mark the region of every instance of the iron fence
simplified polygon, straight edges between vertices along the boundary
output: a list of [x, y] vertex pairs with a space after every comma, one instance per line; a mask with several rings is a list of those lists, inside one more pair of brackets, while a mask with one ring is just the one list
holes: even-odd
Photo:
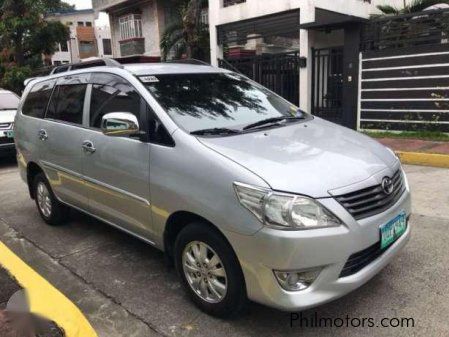
[[362, 28], [362, 50], [366, 51], [392, 49], [417, 46], [421, 45], [444, 44], [449, 43], [449, 9], [440, 9], [436, 10], [430, 10], [422, 12], [395, 16], [391, 16], [373, 19]]
[[299, 51], [279, 54], [268, 54], [237, 58], [232, 58], [224, 60], [219, 60], [220, 67], [239, 72], [270, 89], [294, 104], [299, 105], [299, 72], [300, 64]]

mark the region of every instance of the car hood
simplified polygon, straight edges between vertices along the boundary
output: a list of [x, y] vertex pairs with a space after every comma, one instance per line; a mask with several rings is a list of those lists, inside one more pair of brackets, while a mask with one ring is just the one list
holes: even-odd
[[10, 123], [14, 122], [14, 119], [16, 114], [16, 110], [0, 110], [0, 123]]
[[256, 132], [217, 138], [198, 138], [203, 144], [247, 168], [265, 180], [273, 190], [302, 194], [317, 198], [330, 196], [328, 191], [357, 183], [367, 179], [379, 171], [393, 167], [397, 161], [396, 156], [384, 146], [365, 135], [323, 120], [317, 117], [310, 121]]

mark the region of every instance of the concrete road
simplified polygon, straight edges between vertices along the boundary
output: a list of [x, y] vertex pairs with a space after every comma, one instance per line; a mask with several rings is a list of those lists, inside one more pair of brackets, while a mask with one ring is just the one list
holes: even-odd
[[[331, 319], [333, 324], [344, 327], [301, 327], [298, 321], [294, 321], [291, 327], [291, 315], [252, 303], [249, 313], [236, 320], [225, 321], [212, 318], [198, 311], [190, 302], [180, 287], [175, 272], [165, 266], [163, 254], [149, 246], [100, 222], [74, 211], [68, 214], [68, 224], [61, 227], [48, 227], [40, 218], [33, 201], [29, 199], [26, 186], [21, 182], [14, 162], [0, 163], [0, 239], [80, 307], [101, 337], [126, 336], [236, 336], [367, 336], [449, 336], [449, 225], [449, 170], [420, 167], [406, 167], [414, 198], [413, 235], [409, 244], [394, 261], [378, 275], [361, 288], [339, 300], [302, 313], [305, 318], [317, 317]], [[356, 325], [364, 318], [373, 320], [375, 327], [346, 327], [346, 321]], [[403, 318], [412, 318], [414, 322], [402, 320], [403, 325], [415, 325], [411, 327], [380, 327], [381, 322], [396, 325]]]

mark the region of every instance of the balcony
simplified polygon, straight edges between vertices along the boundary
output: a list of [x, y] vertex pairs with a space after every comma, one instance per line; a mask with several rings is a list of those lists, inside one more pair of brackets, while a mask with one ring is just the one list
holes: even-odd
[[94, 10], [98, 12], [107, 10], [107, 9], [123, 3], [129, 2], [129, 0], [92, 0], [92, 5]]
[[238, 4], [246, 2], [246, 0], [223, 0], [223, 7], [227, 7]]

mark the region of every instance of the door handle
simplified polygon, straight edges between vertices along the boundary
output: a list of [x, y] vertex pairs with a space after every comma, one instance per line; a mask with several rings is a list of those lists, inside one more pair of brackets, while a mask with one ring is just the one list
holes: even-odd
[[88, 153], [94, 153], [96, 150], [92, 142], [90, 141], [84, 141], [82, 145], [83, 150]]
[[47, 130], [42, 129], [40, 131], [39, 129], [38, 136], [41, 141], [44, 141], [48, 139], [48, 135], [46, 131]]

